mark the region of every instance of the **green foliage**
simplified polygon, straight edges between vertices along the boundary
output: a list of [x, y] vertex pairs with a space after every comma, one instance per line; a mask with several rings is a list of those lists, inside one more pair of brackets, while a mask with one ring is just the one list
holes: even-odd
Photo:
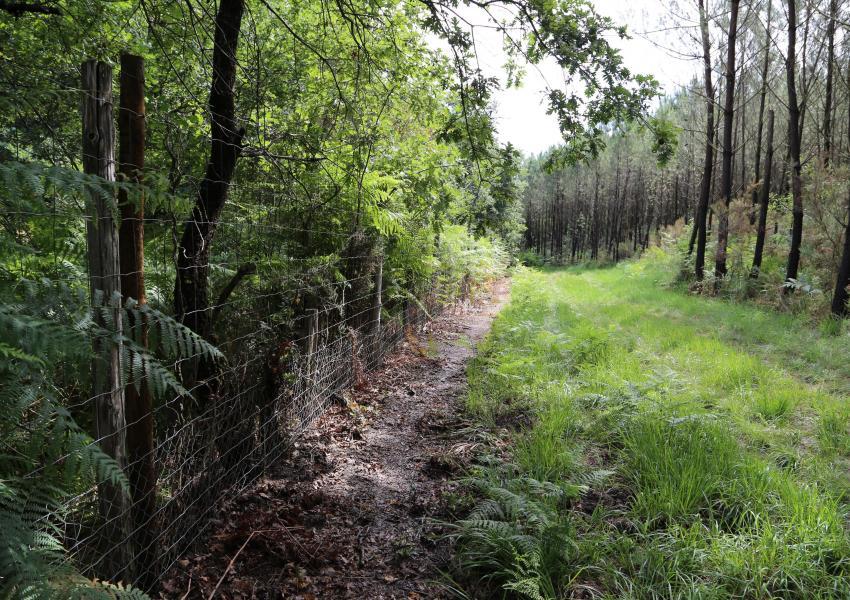
[[843, 456], [850, 456], [850, 416], [844, 407], [835, 407], [825, 411], [820, 415], [817, 432], [819, 442], [823, 451], [829, 454], [833, 453]]
[[[436, 255], [439, 266], [439, 276], [452, 296], [458, 296], [465, 291], [472, 299], [480, 289], [484, 289], [489, 283], [505, 274], [509, 257], [500, 240], [493, 241], [485, 237], [476, 238], [463, 227], [456, 224], [442, 229]], [[464, 285], [468, 286], [466, 290], [461, 289]]]
[[776, 420], [785, 418], [793, 410], [797, 403], [800, 396], [799, 390], [793, 388], [775, 389], [770, 388], [764, 389], [761, 388], [755, 392], [754, 405], [755, 411], [764, 418], [768, 420]]
[[57, 369], [67, 370], [72, 380], [74, 372], [86, 372], [91, 358], [91, 340], [97, 336], [110, 336], [110, 331], [96, 327], [90, 318], [67, 324], [32, 314], [31, 307], [3, 304], [0, 308], [0, 345], [9, 350], [0, 362], [0, 435], [5, 440], [0, 455], [0, 524], [4, 532], [0, 553], [0, 593], [16, 597], [81, 597], [87, 593], [92, 597], [142, 597], [131, 590], [122, 591], [88, 581], [75, 574], [72, 567], [63, 561], [63, 534], [61, 525], [68, 510], [67, 499], [98, 482], [111, 482], [127, 491], [126, 478], [119, 467], [78, 424], [66, 405], [65, 386], [55, 376]]
[[625, 462], [624, 472], [636, 494], [630, 509], [649, 523], [660, 521], [662, 523], [698, 517], [701, 511], [711, 511], [723, 497], [727, 484], [734, 480], [738, 454], [737, 444], [724, 428], [698, 418], [683, 418], [668, 423], [657, 415], [650, 415], [630, 425], [623, 438]]
[[486, 587], [501, 595], [534, 599], [555, 598], [561, 583], [552, 576], [566, 570], [577, 548], [573, 539], [574, 533], [568, 520], [563, 517], [556, 508], [567, 500], [567, 493], [559, 487], [523, 477], [494, 485], [484, 480], [474, 482], [475, 487], [484, 499], [463, 519], [452, 525], [451, 537], [456, 541], [456, 552], [464, 570], [479, 577]]
[[[121, 469], [77, 423], [79, 411], [67, 408], [74, 403], [91, 408], [85, 397], [91, 360], [102, 360], [92, 354], [92, 341], [97, 338], [112, 339], [123, 348], [122, 370], [125, 381], [139, 385], [143, 379], [156, 396], [188, 394], [166, 365], [179, 357], [204, 356], [214, 361], [220, 358], [218, 350], [169, 317], [129, 301], [122, 317], [145, 318], [153, 334], [148, 348], [144, 348], [130, 335], [115, 336], [113, 327], [97, 325], [93, 312], [113, 313], [108, 305], [88, 308], [83, 297], [52, 281], [31, 282], [18, 280], [19, 289], [27, 289], [29, 302], [12, 304], [7, 296], [0, 308], [0, 408], [0, 435], [5, 441], [0, 454], [0, 472], [2, 476], [0, 518], [5, 533], [0, 558], [3, 591], [20, 597], [70, 594], [77, 588], [91, 588], [93, 584], [75, 575], [71, 567], [62, 562], [63, 536], [60, 526], [69, 508], [65, 501], [99, 482], [111, 482], [126, 489], [127, 481]], [[121, 590], [100, 586], [101, 597], [129, 597]]]
[[521, 251], [517, 258], [522, 265], [529, 267], [542, 267], [545, 263], [545, 259], [535, 251], [530, 249]]
[[[71, 508], [68, 500], [100, 482], [110, 482], [127, 492], [127, 479], [117, 463], [100, 449], [88, 430], [91, 409], [89, 376], [92, 362], [105, 358], [93, 354], [93, 340], [110, 340], [98, 345], [107, 352], [111, 344], [120, 346], [123, 382], [139, 386], [143, 379], [155, 396], [188, 394], [169, 367], [177, 358], [202, 357], [214, 362], [222, 358], [219, 351], [165, 313], [131, 299], [122, 307], [120, 298], [89, 297], [84, 271], [72, 262], [81, 259], [77, 251], [62, 259], [55, 253], [48, 253], [45, 241], [77, 240], [82, 234], [65, 223], [57, 236], [54, 217], [47, 221], [53, 235], [46, 235], [43, 213], [78, 214], [88, 195], [97, 193], [114, 205], [115, 190], [122, 187], [133, 194], [154, 193], [151, 188], [109, 183], [60, 167], [47, 168], [36, 164], [4, 163], [0, 168], [5, 185], [0, 192], [0, 208], [12, 234], [0, 237], [11, 251], [0, 264], [0, 436], [5, 441], [0, 449], [0, 527], [5, 531], [0, 551], [0, 593], [12, 597], [66, 597], [143, 598], [139, 591], [84, 579], [64, 559], [62, 524]], [[125, 324], [145, 322], [150, 333], [148, 347], [142, 346], [142, 327], [128, 328]], [[115, 322], [117, 313], [126, 327], [119, 332]]]
[[[602, 598], [844, 598], [850, 590], [850, 535], [846, 523], [848, 412], [844, 403], [848, 382], [842, 361], [832, 358], [843, 342], [787, 315], [688, 295], [662, 286], [674, 277], [675, 259], [658, 250], [639, 261], [608, 269], [521, 270], [514, 281], [511, 303], [500, 315], [470, 368], [469, 409], [487, 424], [512, 429], [511, 465], [477, 467], [472, 489], [479, 498], [479, 509], [456, 523], [458, 580], [471, 595], [553, 599], [577, 596], [589, 588]], [[547, 498], [528, 490], [528, 479], [560, 492]], [[790, 363], [802, 344], [807, 346], [806, 367]], [[559, 551], [551, 554], [544, 548], [553, 539]]]
[[677, 150], [681, 128], [677, 126], [669, 120], [657, 117], [652, 117], [649, 122], [649, 128], [653, 134], [652, 151], [656, 156], [660, 167], [666, 167], [674, 157]]

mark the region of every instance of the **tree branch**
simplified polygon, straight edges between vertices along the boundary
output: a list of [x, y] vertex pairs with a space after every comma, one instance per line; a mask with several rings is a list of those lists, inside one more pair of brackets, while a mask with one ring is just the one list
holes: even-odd
[[256, 265], [253, 263], [246, 263], [238, 268], [237, 272], [222, 290], [217, 299], [212, 315], [211, 324], [216, 322], [222, 307], [225, 305], [229, 297], [242, 280], [247, 276], [256, 273]]

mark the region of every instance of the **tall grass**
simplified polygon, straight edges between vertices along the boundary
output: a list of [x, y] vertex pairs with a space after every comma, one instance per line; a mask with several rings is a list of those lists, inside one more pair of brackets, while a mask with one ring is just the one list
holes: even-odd
[[[613, 269], [521, 271], [514, 283], [512, 302], [500, 316], [469, 370], [469, 411], [512, 440], [511, 463], [479, 466], [472, 479], [480, 503], [470, 516], [454, 525], [457, 573], [471, 596], [517, 598], [850, 598], [850, 553], [845, 496], [850, 487], [850, 409], [845, 408], [847, 379], [830, 352], [846, 342], [782, 315], [686, 295], [659, 285], [665, 280], [655, 263], [645, 261]], [[808, 342], [807, 350], [794, 351], [793, 335]], [[795, 368], [801, 364], [813, 365], [805, 380]]]

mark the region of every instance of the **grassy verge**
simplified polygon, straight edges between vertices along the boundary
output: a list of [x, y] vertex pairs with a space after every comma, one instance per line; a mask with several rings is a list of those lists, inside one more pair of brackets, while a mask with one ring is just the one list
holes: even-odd
[[469, 409], [485, 423], [513, 429], [511, 459], [479, 468], [473, 478], [478, 504], [455, 528], [458, 568], [472, 593], [480, 597], [579, 598], [850, 598], [850, 537], [847, 532], [846, 493], [850, 487], [850, 417], [847, 337], [828, 336], [792, 317], [685, 294], [659, 285], [664, 269], [648, 260], [608, 269], [527, 271], [516, 277], [510, 305], [501, 314], [470, 369]]

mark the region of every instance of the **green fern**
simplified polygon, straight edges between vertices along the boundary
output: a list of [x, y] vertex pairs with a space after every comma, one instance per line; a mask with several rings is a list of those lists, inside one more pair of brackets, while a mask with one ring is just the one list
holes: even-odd
[[189, 394], [166, 365], [168, 361], [192, 355], [214, 361], [222, 359], [219, 350], [165, 314], [131, 300], [119, 309], [124, 323], [146, 323], [149, 330], [157, 331], [147, 348], [141, 344], [141, 329], [128, 328], [124, 333], [116, 333], [114, 320], [120, 297], [94, 299], [100, 304], [91, 307], [80, 303], [83, 297], [57, 283], [46, 281], [19, 281], [18, 290], [26, 290], [25, 298], [0, 298], [0, 440], [0, 528], [4, 533], [0, 549], [0, 597], [68, 597], [141, 598], [140, 592], [82, 579], [63, 559], [62, 533], [55, 524], [64, 520], [63, 503], [68, 497], [101, 481], [127, 489], [127, 479], [118, 464], [103, 452], [81, 428], [65, 405], [62, 379], [57, 377], [58, 369], [71, 373], [85, 373], [92, 358], [92, 338], [107, 336], [122, 347], [122, 370], [124, 381], [139, 385], [143, 379], [154, 394]]
[[[65, 211], [78, 214], [86, 198], [95, 195], [106, 201], [117, 218], [118, 212], [115, 199], [119, 190], [125, 192], [129, 202], [134, 203], [144, 196], [147, 207], [151, 209], [161, 204], [188, 205], [185, 200], [167, 192], [167, 181], [151, 176], [146, 178], [145, 184], [125, 180], [111, 181], [75, 170], [57, 166], [9, 161], [0, 164], [0, 178], [4, 187], [0, 192], [0, 212], [12, 216], [16, 214], [25, 215], [49, 213], [48, 209]], [[46, 200], [54, 205], [45, 204]]]
[[[121, 347], [123, 381], [138, 385], [144, 380], [155, 395], [188, 393], [168, 367], [175, 359], [196, 356], [212, 361], [221, 360], [219, 351], [172, 318], [132, 300], [121, 306], [119, 297], [90, 299], [84, 272], [73, 263], [42, 252], [30, 240], [37, 239], [44, 216], [59, 215], [62, 222], [83, 221], [82, 207], [93, 193], [105, 199], [117, 217], [116, 192], [122, 188], [132, 200], [144, 192], [148, 202], [176, 202], [158, 190], [127, 182], [109, 182], [67, 168], [10, 162], [0, 164], [0, 215], [25, 243], [9, 235], [0, 235], [0, 351], [0, 570], [0, 598], [146, 598], [140, 591], [82, 577], [65, 557], [63, 530], [59, 526], [67, 517], [66, 500], [103, 481], [127, 490], [127, 479], [117, 463], [106, 455], [76, 420], [68, 406], [84, 403], [94, 338], [107, 338]], [[61, 226], [71, 248], [83, 248], [82, 228]], [[141, 343], [142, 328], [117, 329], [115, 319], [119, 313], [123, 323], [145, 323], [150, 334], [148, 347]]]
[[458, 566], [461, 571], [476, 578], [482, 584], [500, 589], [503, 595], [538, 600], [556, 598], [560, 585], [560, 574], [564, 573], [575, 545], [572, 528], [567, 517], [558, 510], [558, 505], [571, 495], [571, 491], [547, 482], [542, 482], [526, 477], [495, 484], [482, 480], [474, 482], [483, 497], [466, 518], [452, 525], [450, 537], [455, 541]]

